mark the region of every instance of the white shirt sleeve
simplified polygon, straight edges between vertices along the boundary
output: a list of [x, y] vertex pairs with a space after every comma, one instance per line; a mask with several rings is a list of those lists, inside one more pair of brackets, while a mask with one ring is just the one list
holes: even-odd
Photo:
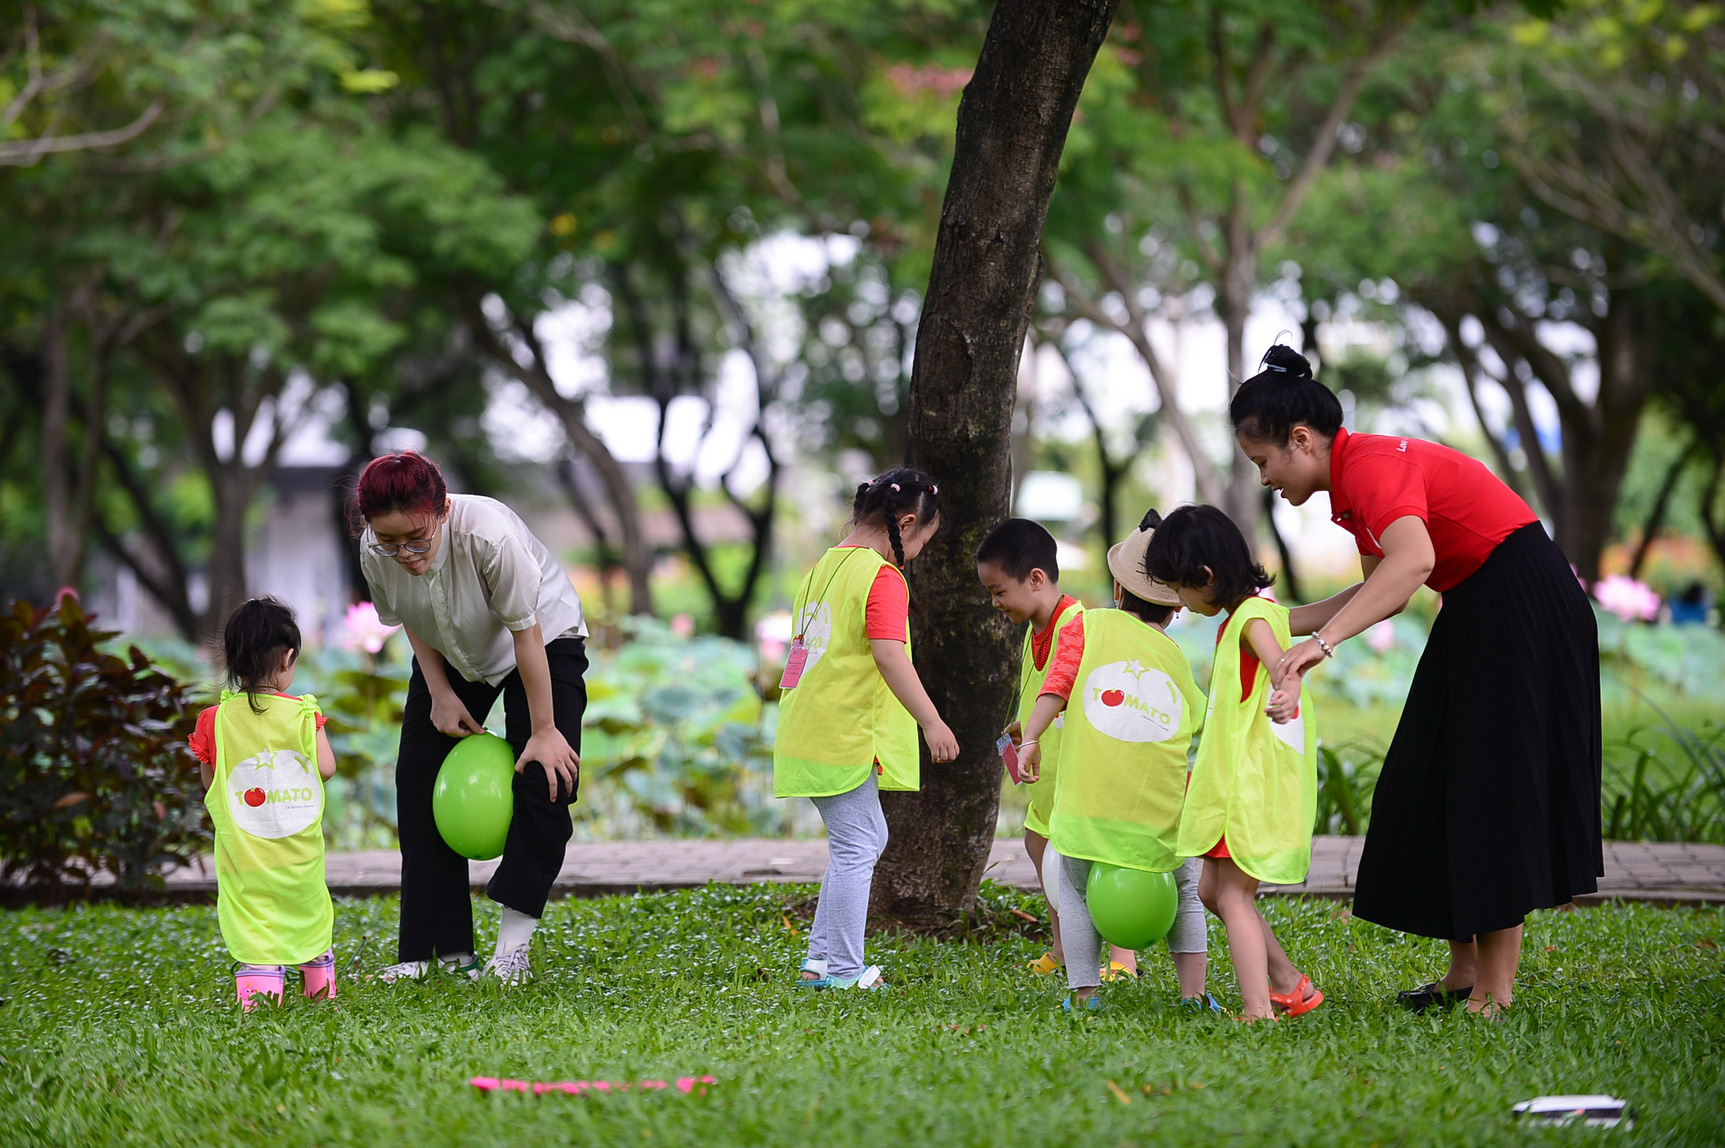
[[388, 590], [376, 557], [362, 549], [361, 556], [361, 568], [364, 576], [381, 624], [388, 626], [397, 626], [402, 625], [401, 619], [395, 613], [389, 598]]
[[493, 539], [486, 539], [482, 560], [483, 574], [491, 592], [491, 609], [509, 631], [519, 632], [530, 628], [538, 621], [538, 602], [541, 585], [541, 571], [536, 557], [512, 529]]

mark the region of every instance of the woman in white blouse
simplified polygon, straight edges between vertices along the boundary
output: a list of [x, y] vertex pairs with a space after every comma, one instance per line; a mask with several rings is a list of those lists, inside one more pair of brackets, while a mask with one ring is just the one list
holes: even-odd
[[[374, 458], [359, 478], [355, 501], [363, 570], [382, 622], [402, 625], [415, 653], [396, 768], [402, 870], [401, 917], [397, 962], [377, 974], [382, 980], [417, 979], [439, 968], [519, 982], [530, 974], [529, 943], [561, 865], [572, 830], [569, 809], [577, 794], [581, 721], [585, 710], [586, 630], [580, 598], [545, 546], [506, 505], [486, 497], [449, 494], [437, 464], [412, 451]], [[507, 739], [517, 755], [513, 815], [502, 857], [486, 893], [503, 906], [495, 951], [482, 968], [476, 960], [467, 861], [444, 842], [433, 821], [432, 792], [439, 769], [459, 738], [475, 734], [500, 694], [504, 702]]]

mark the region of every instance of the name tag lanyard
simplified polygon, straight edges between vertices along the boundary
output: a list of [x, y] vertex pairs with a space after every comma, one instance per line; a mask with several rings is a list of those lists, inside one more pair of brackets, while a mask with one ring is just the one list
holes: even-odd
[[[798, 629], [792, 640], [785, 669], [779, 684], [781, 690], [795, 688], [805, 668], [809, 652], [804, 640], [804, 611], [809, 599], [803, 596], [795, 609], [794, 615]], [[819, 595], [813, 600], [817, 602], [824, 601], [827, 592], [844, 566], [862, 547], [853, 547], [835, 566]], [[811, 583], [813, 573], [812, 568], [805, 580], [804, 592]]]

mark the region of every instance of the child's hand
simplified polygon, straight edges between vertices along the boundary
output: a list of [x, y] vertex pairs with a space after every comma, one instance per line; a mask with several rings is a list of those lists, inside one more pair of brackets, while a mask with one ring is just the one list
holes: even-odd
[[1274, 723], [1285, 724], [1297, 715], [1299, 699], [1299, 684], [1296, 678], [1292, 691], [1285, 689], [1277, 689], [1270, 695], [1266, 712]]
[[1019, 744], [1022, 738], [1022, 729], [1020, 721], [1016, 719], [1007, 726], [1005, 731], [1015, 746]]
[[1034, 783], [1039, 780], [1041, 750], [1037, 741], [1020, 745], [1018, 763], [1020, 780], [1027, 784]]
[[955, 760], [959, 752], [959, 747], [955, 737], [945, 723], [938, 721], [924, 729], [924, 735], [930, 751], [931, 759], [938, 764]]

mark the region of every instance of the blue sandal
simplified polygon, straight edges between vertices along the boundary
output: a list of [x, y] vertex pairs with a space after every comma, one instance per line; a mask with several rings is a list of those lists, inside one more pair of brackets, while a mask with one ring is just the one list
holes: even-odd
[[1183, 1012], [1195, 1015], [1203, 1015], [1206, 1011], [1221, 1013], [1225, 1010], [1210, 993], [1206, 992], [1202, 996], [1181, 999], [1180, 1006]]

